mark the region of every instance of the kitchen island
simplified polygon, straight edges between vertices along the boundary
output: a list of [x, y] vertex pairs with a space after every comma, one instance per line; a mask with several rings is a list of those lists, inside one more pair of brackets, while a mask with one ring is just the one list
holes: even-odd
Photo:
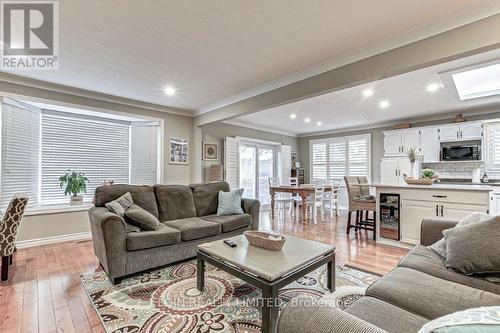
[[485, 185], [467, 185], [445, 184], [422, 185], [392, 184], [370, 184], [376, 191], [377, 223], [377, 242], [404, 247], [420, 243], [420, 226], [423, 218], [458, 221], [470, 213], [476, 211], [489, 213], [490, 207], [490, 196], [491, 186]]

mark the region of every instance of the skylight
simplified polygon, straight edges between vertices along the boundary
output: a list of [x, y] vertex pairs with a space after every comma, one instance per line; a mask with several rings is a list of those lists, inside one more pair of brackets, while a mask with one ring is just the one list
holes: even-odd
[[496, 64], [474, 69], [459, 73], [453, 74], [452, 77], [461, 101], [466, 100], [497, 95], [500, 95], [500, 63]]

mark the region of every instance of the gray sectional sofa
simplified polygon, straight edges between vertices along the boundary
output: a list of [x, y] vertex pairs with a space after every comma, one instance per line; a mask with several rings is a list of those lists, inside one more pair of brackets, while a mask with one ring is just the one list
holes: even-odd
[[500, 305], [500, 283], [491, 282], [482, 277], [462, 275], [446, 268], [444, 259], [426, 247], [442, 238], [442, 231], [455, 226], [456, 222], [437, 220], [423, 220], [421, 228], [421, 244], [416, 246], [401, 260], [396, 268], [375, 282], [368, 288], [364, 297], [356, 301], [343, 311], [324, 304], [313, 304], [313, 306], [297, 306], [287, 305], [281, 314], [278, 323], [278, 333], [338, 333], [342, 332], [363, 333], [413, 333], [418, 331], [426, 322], [451, 313], [475, 307]]
[[[166, 265], [195, 256], [199, 244], [238, 235], [249, 229], [258, 229], [260, 205], [258, 200], [242, 199], [242, 206], [244, 214], [224, 216], [216, 216], [219, 191], [229, 192], [229, 185], [225, 181], [216, 183], [185, 185], [160, 185], [150, 186], [116, 185], [98, 187], [95, 192], [95, 205], [89, 211], [94, 251], [112, 283], [117, 283], [123, 277], [139, 272]], [[157, 217], [161, 223], [161, 228], [156, 231], [144, 231], [128, 223], [121, 217], [105, 208], [105, 204], [128, 192], [131, 194], [134, 203]]]

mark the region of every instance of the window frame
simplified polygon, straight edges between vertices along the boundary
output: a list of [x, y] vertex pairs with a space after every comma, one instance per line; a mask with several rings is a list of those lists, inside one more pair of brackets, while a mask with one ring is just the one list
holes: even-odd
[[326, 143], [326, 180], [330, 182], [330, 169], [331, 165], [330, 158], [330, 143], [336, 143], [341, 142], [345, 144], [346, 148], [346, 154], [345, 165], [346, 175], [349, 175], [349, 148], [348, 146], [350, 141], [358, 140], [362, 139], [366, 139], [367, 143], [367, 174], [368, 182], [372, 181], [371, 180], [371, 172], [372, 174], [371, 159], [372, 150], [371, 143], [371, 133], [366, 133], [364, 134], [352, 135], [344, 136], [332, 137], [320, 139], [314, 139], [309, 141], [309, 174], [310, 182], [314, 181], [313, 180], [313, 145], [319, 143]]

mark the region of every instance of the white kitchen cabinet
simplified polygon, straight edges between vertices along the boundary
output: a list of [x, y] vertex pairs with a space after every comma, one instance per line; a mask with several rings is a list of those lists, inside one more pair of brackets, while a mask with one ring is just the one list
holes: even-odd
[[397, 155], [401, 154], [401, 133], [398, 131], [392, 131], [384, 133], [384, 155]]
[[423, 161], [428, 163], [437, 162], [440, 160], [440, 148], [439, 135], [438, 128], [434, 127], [425, 127], [420, 129], [420, 145], [421, 153], [423, 157]]
[[440, 141], [459, 141], [474, 140], [478, 140], [482, 139], [483, 129], [482, 122], [465, 122], [460, 124], [444, 125], [440, 126], [439, 131]]
[[410, 148], [414, 147], [418, 149], [420, 141], [419, 138], [419, 129], [403, 129], [405, 130], [400, 130], [384, 132], [384, 156], [401, 155], [405, 155]]
[[401, 139], [402, 153], [406, 154], [410, 148], [414, 148], [419, 149], [419, 140], [420, 134], [418, 129], [411, 129], [407, 130], [403, 130], [401, 133]]
[[483, 132], [483, 126], [482, 122], [466, 122], [460, 124], [460, 139], [463, 140], [477, 140], [482, 138]]
[[487, 213], [487, 206], [481, 205], [460, 204], [450, 203], [444, 203], [439, 205], [439, 215], [441, 219], [455, 221], [460, 221], [466, 216], [473, 212], [480, 212]]
[[496, 186], [493, 186], [493, 190], [490, 195], [490, 214], [494, 216], [496, 216], [500, 215], [500, 187]]
[[[404, 173], [411, 177], [411, 164], [408, 158], [403, 156], [401, 157], [390, 157], [381, 159], [380, 170], [380, 180], [382, 184], [393, 185], [400, 185], [405, 184], [403, 177]], [[414, 175], [416, 178], [419, 174], [419, 163], [417, 160], [414, 165]]]
[[422, 219], [427, 218], [437, 219], [438, 205], [432, 202], [404, 200], [402, 202], [402, 210], [401, 215], [402, 219], [401, 228], [401, 241], [406, 243], [417, 244], [420, 242], [420, 230]]

